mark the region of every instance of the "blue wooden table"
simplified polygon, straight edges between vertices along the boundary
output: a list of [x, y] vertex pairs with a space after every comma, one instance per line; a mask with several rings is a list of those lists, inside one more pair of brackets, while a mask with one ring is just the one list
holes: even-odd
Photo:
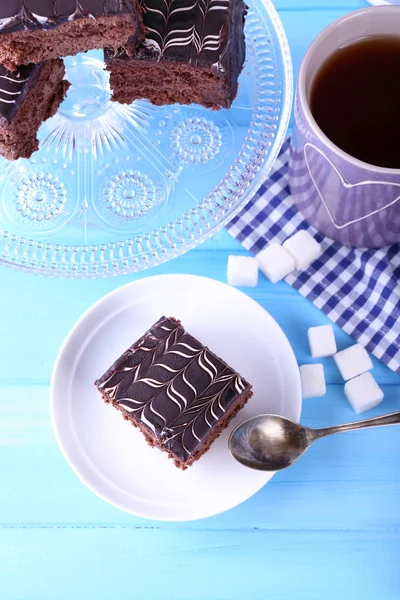
[[[0, 600], [140, 600], [320, 600], [361, 598], [375, 600], [400, 599], [400, 434], [395, 428], [356, 432], [323, 440], [291, 469], [277, 474], [263, 490], [243, 505], [223, 515], [203, 521], [179, 525], [146, 521], [123, 513], [99, 500], [80, 483], [59, 453], [50, 425], [48, 403], [49, 380], [57, 350], [76, 319], [97, 299], [135, 276], [95, 281], [55, 281], [0, 268]], [[248, 292], [274, 316], [290, 339], [300, 364], [309, 361], [306, 333], [308, 327], [328, 322], [322, 314], [286, 284], [270, 285], [263, 276], [258, 287]], [[292, 48], [296, 73], [307, 45], [324, 26], [347, 11], [367, 5], [363, 0], [275, 0]], [[167, 264], [135, 277], [174, 272], [199, 274], [225, 280], [228, 253], [245, 253], [224, 231], [207, 244]], [[325, 426], [355, 419], [343, 393], [343, 385], [332, 361], [326, 360], [327, 397], [304, 401], [302, 421], [309, 426]], [[368, 414], [400, 410], [400, 378], [375, 360], [373, 372], [385, 392], [384, 405]], [[336, 328], [340, 349], [352, 341]]]

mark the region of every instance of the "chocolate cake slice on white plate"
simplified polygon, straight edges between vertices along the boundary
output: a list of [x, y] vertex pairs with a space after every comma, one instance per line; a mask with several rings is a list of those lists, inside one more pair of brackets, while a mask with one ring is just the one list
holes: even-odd
[[125, 419], [129, 421], [143, 433], [148, 443], [167, 453], [177, 467], [184, 470], [202, 456], [252, 396], [252, 388], [250, 384], [210, 350], [185, 331], [179, 321], [173, 318], [162, 317], [109, 368], [95, 383], [105, 401], [121, 411]]

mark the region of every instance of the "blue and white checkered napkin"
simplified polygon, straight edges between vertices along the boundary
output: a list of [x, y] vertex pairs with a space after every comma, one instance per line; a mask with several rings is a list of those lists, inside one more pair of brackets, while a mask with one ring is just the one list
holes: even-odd
[[400, 244], [376, 250], [348, 248], [321, 235], [306, 223], [291, 199], [288, 183], [289, 140], [286, 140], [272, 172], [253, 198], [238, 216], [233, 219], [228, 228], [231, 235], [239, 240], [245, 248], [256, 254], [273, 241], [281, 243], [299, 229], [307, 229], [322, 244], [323, 254], [307, 271], [291, 274], [284, 280], [309, 299], [333, 321], [392, 369], [400, 373]]

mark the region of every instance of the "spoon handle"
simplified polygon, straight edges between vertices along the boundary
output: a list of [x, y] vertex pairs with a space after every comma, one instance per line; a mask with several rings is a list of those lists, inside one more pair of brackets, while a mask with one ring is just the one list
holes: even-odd
[[369, 419], [327, 428], [318, 429], [314, 429], [315, 439], [338, 433], [348, 431], [374, 427], [384, 426], [400, 424], [400, 411]]

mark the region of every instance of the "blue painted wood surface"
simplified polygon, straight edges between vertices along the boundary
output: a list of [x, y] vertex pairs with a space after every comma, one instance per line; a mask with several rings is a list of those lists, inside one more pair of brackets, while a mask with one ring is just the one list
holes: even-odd
[[[324, 440], [314, 447], [294, 467], [279, 474], [251, 500], [224, 515], [194, 523], [174, 525], [147, 521], [124, 514], [96, 498], [76, 479], [59, 452], [50, 427], [48, 407], [48, 388], [52, 365], [61, 342], [77, 318], [99, 297], [136, 276], [96, 281], [47, 280], [1, 268], [0, 283], [0, 600], [140, 599], [153, 600], [325, 600], [357, 598], [391, 600], [400, 599], [400, 436], [396, 428], [352, 433]], [[292, 344], [299, 363], [310, 362], [306, 334], [308, 326], [327, 323], [325, 316], [283, 282], [273, 287], [263, 276], [258, 287], [248, 292], [278, 320]], [[292, 49], [296, 72], [310, 40], [328, 23], [347, 11], [367, 5], [363, 0], [276, 0]], [[172, 272], [193, 273], [225, 280], [228, 253], [246, 253], [223, 231], [200, 248], [141, 276]], [[332, 361], [325, 359], [328, 391], [326, 397], [304, 401], [302, 421], [312, 427], [353, 420], [355, 416], [343, 395], [343, 386]], [[384, 405], [368, 414], [400, 410], [400, 378], [375, 360], [373, 373], [385, 391]], [[352, 341], [336, 327], [339, 348], [346, 347]]]

